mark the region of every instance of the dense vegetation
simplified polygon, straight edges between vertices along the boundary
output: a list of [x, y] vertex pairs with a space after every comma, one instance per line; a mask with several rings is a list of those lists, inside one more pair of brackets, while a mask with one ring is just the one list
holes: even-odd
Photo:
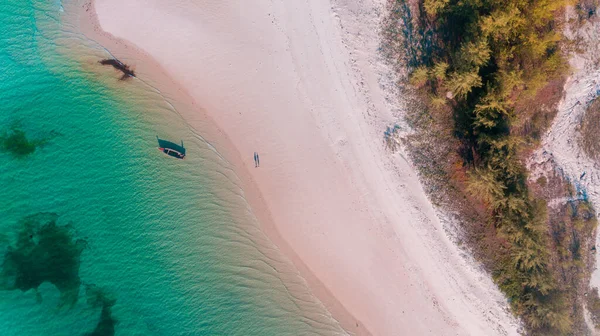
[[[522, 317], [531, 334], [569, 334], [573, 332], [575, 295], [567, 287], [576, 288], [578, 280], [564, 275], [565, 271], [578, 271], [585, 268], [580, 243], [596, 229], [592, 210], [581, 211], [592, 214], [582, 219], [577, 209], [590, 207], [585, 200], [565, 205], [561, 220], [549, 219], [546, 200], [530, 188], [523, 160], [536, 145], [555, 114], [555, 104], [559, 99], [567, 62], [560, 48], [563, 41], [561, 20], [567, 0], [424, 0], [416, 4], [418, 16], [412, 18], [407, 1], [396, 0], [392, 6], [393, 12], [401, 12], [387, 31], [388, 41], [394, 41], [394, 34], [403, 33], [404, 64], [411, 69], [410, 82], [426, 100], [427, 117], [421, 115], [413, 121], [445, 134], [443, 145], [454, 150], [455, 155], [443, 154], [428, 158], [442, 164], [441, 168], [427, 166], [425, 174], [437, 169], [453, 180], [453, 186], [466, 197], [474, 210], [473, 219], [486, 221], [487, 228], [482, 228], [478, 243], [487, 251], [487, 264], [496, 282], [507, 296], [515, 313]], [[440, 153], [425, 147], [428, 153]], [[442, 128], [451, 126], [452, 130], [447, 132]], [[401, 33], [394, 29], [399, 26], [403, 28]]]

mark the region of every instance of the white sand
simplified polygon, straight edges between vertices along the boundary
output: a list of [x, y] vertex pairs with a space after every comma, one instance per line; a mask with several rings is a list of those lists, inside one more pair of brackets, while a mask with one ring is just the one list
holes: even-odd
[[[384, 0], [340, 1], [316, 0], [95, 0], [95, 10], [103, 30], [140, 48], [152, 57], [208, 115], [235, 148], [225, 151], [242, 178], [249, 202], [268, 235], [297, 266], [317, 296], [349, 333], [381, 335], [498, 335], [517, 334], [517, 323], [507, 311], [506, 301], [487, 276], [450, 242], [411, 165], [399, 154], [391, 155], [383, 146], [383, 130], [398, 118], [397, 105], [379, 83], [388, 70], [377, 58], [379, 20]], [[143, 79], [153, 73], [140, 53], [139, 59], [131, 56], [131, 48], [117, 41], [109, 42], [89, 31], [117, 57], [126, 57]], [[254, 168], [253, 151], [260, 153], [261, 168]], [[183, 113], [193, 127], [198, 117], [192, 112]]]

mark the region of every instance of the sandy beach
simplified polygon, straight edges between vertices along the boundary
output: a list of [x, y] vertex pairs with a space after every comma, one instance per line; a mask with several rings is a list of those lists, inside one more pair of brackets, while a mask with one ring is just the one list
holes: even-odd
[[[383, 144], [383, 131], [402, 118], [402, 101], [394, 95], [388, 69], [378, 56], [378, 25], [385, 9], [384, 0], [347, 1], [305, 0], [301, 1], [185, 0], [96, 0], [79, 4], [81, 28], [87, 37], [98, 42], [118, 58], [132, 66], [139, 78], [151, 84], [176, 106], [178, 101], [187, 101], [192, 108], [178, 110], [192, 127], [212, 125], [212, 132], [203, 135], [235, 168], [247, 200], [266, 234], [295, 265], [314, 293], [348, 333], [360, 335], [518, 335], [519, 323], [508, 310], [506, 300], [490, 279], [471, 258], [451, 241], [437, 211], [426, 197], [414, 169], [401, 152], [392, 155]], [[253, 152], [260, 154], [260, 167], [255, 167]]]

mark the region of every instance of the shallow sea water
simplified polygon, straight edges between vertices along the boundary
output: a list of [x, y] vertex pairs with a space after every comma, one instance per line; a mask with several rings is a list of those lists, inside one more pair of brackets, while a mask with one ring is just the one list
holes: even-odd
[[[235, 174], [215, 149], [203, 140], [202, 133], [186, 124], [167, 101], [137, 78], [119, 83], [117, 73], [108, 67], [105, 73], [95, 73], [83, 60], [96, 60], [97, 55], [108, 56], [104, 50], [63, 24], [63, 7], [59, 1], [37, 0], [2, 0], [0, 4], [0, 222], [0, 336], [20, 335], [292, 335], [339, 334], [341, 329], [309, 291], [292, 266], [262, 234], [237, 184]], [[186, 160], [173, 159], [157, 150], [156, 135], [187, 145]]]

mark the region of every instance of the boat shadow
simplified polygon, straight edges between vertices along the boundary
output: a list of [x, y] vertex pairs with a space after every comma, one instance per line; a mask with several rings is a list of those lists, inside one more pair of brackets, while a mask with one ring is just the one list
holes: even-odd
[[180, 159], [184, 159], [186, 155], [186, 150], [183, 144], [182, 140], [180, 145], [173, 142], [167, 140], [161, 139], [157, 136], [158, 145], [158, 149], [170, 156]]

